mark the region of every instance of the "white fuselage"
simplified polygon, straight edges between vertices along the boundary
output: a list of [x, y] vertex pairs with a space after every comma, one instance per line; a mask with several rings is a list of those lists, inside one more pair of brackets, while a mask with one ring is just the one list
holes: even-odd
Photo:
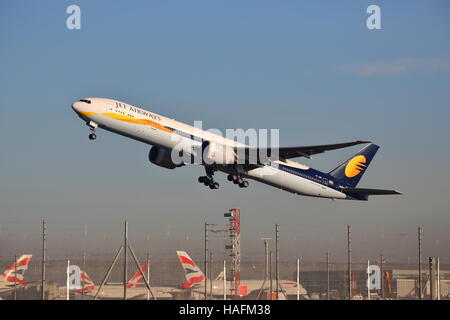
[[[99, 293], [98, 298], [101, 299], [123, 299], [124, 294], [124, 290], [122, 285], [104, 285]], [[151, 287], [153, 295], [157, 299], [173, 299], [175, 293], [183, 292], [182, 290], [177, 288], [171, 287]], [[153, 299], [152, 295], [148, 291], [147, 287], [144, 285], [140, 285], [142, 286], [131, 288], [127, 288], [127, 299], [146, 299], [148, 294], [149, 299]], [[97, 287], [92, 291], [85, 294], [89, 296], [96, 296], [98, 289]]]
[[[101, 98], [87, 98], [91, 103], [76, 101], [72, 106], [76, 113], [87, 122], [104, 129], [151, 145], [169, 149], [187, 150], [194, 154], [201, 145], [201, 141], [192, 140], [193, 136], [212, 142], [231, 147], [247, 147], [245, 145], [212, 133], [137, 107], [119, 101]], [[228, 166], [220, 166], [216, 169], [228, 173], [236, 173], [231, 170], [237, 170], [240, 175], [293, 193], [316, 197], [339, 199], [347, 198], [345, 194], [325, 185], [278, 168], [279, 161], [272, 161], [265, 165], [249, 170], [243, 170], [240, 165], [235, 165], [233, 169]], [[293, 168], [307, 170], [307, 167], [292, 161], [282, 163]]]
[[[231, 296], [235, 294], [234, 281], [226, 281], [225, 285], [223, 280], [208, 280], [206, 290], [208, 295], [212, 293], [213, 296], [223, 296], [225, 292], [227, 296]], [[240, 280], [240, 287], [242, 288], [241, 292], [242, 296], [250, 294], [262, 290], [267, 292], [270, 287], [270, 280]], [[297, 283], [293, 281], [285, 280], [280, 280], [279, 284], [283, 293], [286, 295], [293, 295], [297, 294], [298, 289], [299, 295], [306, 295], [307, 293], [304, 287], [300, 285], [301, 286], [297, 289]], [[191, 290], [199, 294], [204, 295], [205, 289], [205, 282], [203, 282], [193, 286]], [[276, 286], [276, 281], [274, 279], [272, 283], [272, 289], [274, 293]]]

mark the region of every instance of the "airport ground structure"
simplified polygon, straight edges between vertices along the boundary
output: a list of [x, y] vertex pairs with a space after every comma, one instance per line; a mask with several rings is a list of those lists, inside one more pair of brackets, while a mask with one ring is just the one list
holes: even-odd
[[[325, 261], [319, 262], [302, 262], [299, 275], [300, 283], [307, 291], [307, 295], [300, 295], [301, 300], [309, 299], [334, 300], [348, 299], [348, 291], [347, 264], [343, 262], [329, 262], [329, 283], [327, 269]], [[418, 273], [416, 264], [407, 264], [385, 263], [384, 271], [390, 273], [389, 284], [384, 283], [383, 292], [376, 290], [371, 290], [371, 300], [381, 299], [383, 293], [384, 299], [405, 299], [414, 300], [419, 299], [418, 288]], [[165, 286], [178, 288], [182, 290], [167, 299], [204, 299], [201, 295], [195, 294], [189, 289], [182, 289], [181, 284], [185, 281], [183, 271], [178, 260], [157, 261], [156, 257], [151, 261], [150, 282], [152, 287], [160, 287]], [[47, 274], [46, 281], [45, 299], [66, 299], [66, 276], [67, 260], [48, 260], [46, 267]], [[30, 284], [18, 287], [16, 291], [16, 299], [26, 299], [37, 300], [41, 299], [41, 262], [38, 256], [27, 271], [26, 277]], [[353, 262], [352, 267], [352, 299], [367, 300], [366, 273], [367, 262]], [[85, 262], [86, 270], [98, 288], [113, 258], [113, 253], [109, 259], [88, 257]], [[245, 285], [246, 280], [259, 279], [264, 278], [265, 266], [264, 261], [241, 261], [241, 285]], [[440, 277], [440, 296], [442, 300], [450, 298], [450, 266], [441, 264]], [[295, 280], [297, 275], [297, 266], [296, 261], [280, 261], [280, 278]], [[123, 261], [118, 261], [116, 266], [112, 271], [108, 284], [113, 284], [120, 287], [122, 283], [123, 269]], [[423, 300], [430, 300], [430, 286], [428, 269], [425, 264], [422, 270]], [[212, 273], [214, 277], [222, 271], [223, 261], [217, 261], [212, 264]], [[70, 299], [93, 299], [91, 297], [70, 292]], [[14, 299], [14, 293], [11, 291], [0, 294], [2, 299]], [[252, 300], [258, 298], [257, 292], [239, 299]], [[0, 266], [6, 266], [11, 262], [0, 256]], [[146, 293], [134, 297], [129, 295], [129, 299], [147, 299]], [[129, 261], [128, 266], [131, 275], [135, 268], [133, 261]], [[82, 265], [81, 258], [75, 259], [70, 262], [77, 265]], [[289, 294], [286, 299], [297, 300], [296, 294]], [[107, 299], [123, 299], [118, 289], [119, 296]], [[201, 253], [194, 256], [201, 262]], [[212, 299], [223, 299], [223, 296], [213, 296]], [[258, 299], [267, 299], [267, 295], [263, 294]], [[141, 283], [140, 287], [145, 292], [145, 284]], [[329, 296], [326, 294], [329, 285]], [[144, 261], [144, 255], [140, 260]]]
[[[382, 256], [361, 258], [359, 250], [352, 252], [351, 226], [347, 225], [347, 259], [323, 253], [321, 261], [309, 261], [299, 256], [278, 256], [283, 250], [286, 240], [279, 242], [279, 224], [275, 224], [272, 238], [261, 238], [261, 250], [243, 252], [238, 269], [232, 267], [236, 260], [236, 249], [229, 250], [241, 242], [231, 241], [236, 235], [232, 217], [227, 213], [223, 216], [228, 219], [225, 224], [210, 224], [205, 221], [203, 232], [192, 235], [193, 239], [172, 237], [167, 233], [164, 246], [146, 236], [145, 240], [133, 236], [129, 237], [128, 222], [124, 221], [122, 241], [118, 240], [111, 241], [106, 235], [100, 241], [97, 234], [92, 238], [87, 237], [87, 224], [83, 239], [68, 235], [69, 242], [72, 246], [80, 243], [80, 247], [69, 249], [66, 244], [53, 240], [55, 229], [48, 229], [46, 222], [42, 221], [41, 233], [33, 233], [20, 243], [17, 237], [17, 230], [11, 228], [1, 235], [7, 245], [17, 243], [21, 248], [17, 255], [0, 255], [0, 271], [5, 270], [0, 279], [0, 299], [35, 300], [80, 299], [141, 299], [145, 300], [160, 299], [187, 300], [220, 299], [261, 300], [271, 299], [288, 300], [377, 300], [381, 299], [410, 300], [450, 300], [450, 265], [446, 256], [426, 257], [422, 250], [422, 229], [418, 226], [417, 239], [417, 259], [408, 259], [408, 263], [397, 263], [390, 257]], [[79, 279], [87, 279], [91, 290], [81, 294], [77, 288], [68, 289], [71, 279], [69, 266], [79, 266]], [[27, 254], [26, 268], [17, 258], [19, 254]], [[128, 290], [123, 283], [136, 285]], [[371, 285], [371, 291], [367, 285], [369, 278]], [[359, 238], [353, 237], [354, 244]], [[236, 269], [239, 273], [236, 282]], [[114, 237], [120, 236], [120, 230]], [[336, 245], [342, 247], [342, 242]]]

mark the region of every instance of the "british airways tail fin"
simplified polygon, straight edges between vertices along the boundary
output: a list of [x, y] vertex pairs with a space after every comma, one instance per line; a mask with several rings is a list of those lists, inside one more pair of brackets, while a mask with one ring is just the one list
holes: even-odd
[[[81, 270], [80, 275], [81, 278], [84, 282], [84, 293], [88, 293], [94, 291], [95, 287], [95, 284], [85, 271]], [[83, 292], [83, 286], [81, 289], [77, 290], [77, 293], [82, 294]]]
[[127, 288], [133, 288], [138, 287], [142, 282], [143, 284], [143, 278], [142, 274], [145, 274], [147, 271], [147, 264], [142, 264], [136, 272], [132, 275], [128, 281]]
[[333, 170], [328, 173], [332, 176], [336, 179], [339, 180], [348, 187], [352, 188], [356, 187], [379, 148], [379, 146], [371, 143], [365, 147], [358, 152], [349, 159], [341, 164]]
[[183, 288], [190, 288], [191, 286], [199, 284], [204, 282], [205, 281], [205, 277], [202, 271], [201, 270], [188, 254], [184, 251], [177, 251], [177, 254], [179, 258], [179, 260], [185, 272], [185, 275], [187, 282], [182, 285]]
[[32, 254], [25, 254], [20, 257], [17, 261], [18, 262], [11, 265], [2, 273], [0, 277], [0, 281], [4, 281], [12, 283], [14, 282], [21, 283], [27, 283], [24, 279], [24, 274], [27, 269], [32, 258]]

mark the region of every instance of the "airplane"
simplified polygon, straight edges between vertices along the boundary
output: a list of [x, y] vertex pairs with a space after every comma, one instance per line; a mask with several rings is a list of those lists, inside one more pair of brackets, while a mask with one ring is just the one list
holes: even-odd
[[[184, 271], [187, 282], [182, 284], [182, 288], [187, 289], [191, 289], [197, 297], [204, 298], [205, 286], [205, 276], [201, 270], [190, 256], [184, 251], [177, 251], [178, 257]], [[266, 292], [270, 289], [270, 280], [240, 280], [239, 295], [242, 297], [258, 292], [262, 289]], [[278, 295], [280, 300], [281, 297], [286, 298], [286, 295], [292, 295], [297, 294], [297, 287], [300, 286], [299, 291], [301, 296], [306, 296], [307, 292], [303, 286], [295, 281], [287, 280], [279, 280], [278, 282], [281, 289], [277, 291], [283, 293]], [[209, 281], [212, 281], [212, 296], [223, 296], [224, 292], [224, 276], [223, 271], [213, 280], [208, 280], [207, 289], [208, 294], [210, 294]], [[235, 294], [235, 289], [232, 281], [225, 280], [225, 284], [228, 297]], [[273, 289], [275, 293], [276, 282], [277, 281], [273, 280]]]
[[[130, 278], [127, 283], [127, 297], [130, 299], [152, 299], [152, 294], [148, 295], [147, 287], [141, 285], [144, 283], [141, 271], [144, 273], [147, 272], [147, 264], [143, 264], [138, 268], [142, 271], [137, 270]], [[99, 295], [99, 298], [104, 299], [119, 299], [123, 298], [123, 284], [111, 284], [111, 283], [103, 286]], [[152, 287], [151, 288], [156, 299], [164, 299], [173, 298], [175, 293], [180, 292], [182, 290], [171, 287]], [[91, 297], [95, 297], [97, 290], [93, 281], [87, 274], [87, 273], [81, 269], [80, 276], [84, 281], [84, 294]], [[83, 293], [83, 288], [76, 290], [76, 293], [81, 294]]]
[[[96, 129], [100, 128], [144, 143], [152, 146], [149, 153], [150, 163], [169, 169], [174, 169], [190, 163], [197, 163], [204, 166], [206, 175], [198, 177], [198, 181], [211, 189], [219, 189], [219, 183], [214, 180], [214, 172], [219, 171], [228, 174], [227, 179], [242, 188], [249, 187], [248, 178], [299, 195], [331, 199], [368, 200], [370, 195], [392, 195], [401, 193], [395, 190], [356, 188], [379, 147], [369, 141], [360, 141], [323, 145], [268, 148], [255, 148], [221, 136], [120, 101], [102, 98], [84, 98], [73, 103], [72, 108], [90, 129], [89, 139], [96, 140]], [[360, 144], [368, 144], [354, 155], [327, 173], [319, 171], [289, 159], [301, 157], [311, 158], [312, 155]]]
[[20, 257], [17, 262], [9, 266], [0, 276], [0, 292], [2, 293], [11, 291], [15, 290], [14, 289], [15, 284], [17, 289], [18, 288], [28, 283], [28, 282], [24, 280], [24, 272], [28, 269], [32, 256], [31, 254], [25, 254]]

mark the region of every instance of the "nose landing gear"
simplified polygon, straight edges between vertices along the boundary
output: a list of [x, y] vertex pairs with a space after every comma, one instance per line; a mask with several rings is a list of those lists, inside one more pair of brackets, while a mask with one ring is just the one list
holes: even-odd
[[90, 140], [95, 140], [96, 138], [95, 130], [98, 126], [95, 122], [91, 121], [88, 123], [86, 123], [92, 133], [88, 136]]

